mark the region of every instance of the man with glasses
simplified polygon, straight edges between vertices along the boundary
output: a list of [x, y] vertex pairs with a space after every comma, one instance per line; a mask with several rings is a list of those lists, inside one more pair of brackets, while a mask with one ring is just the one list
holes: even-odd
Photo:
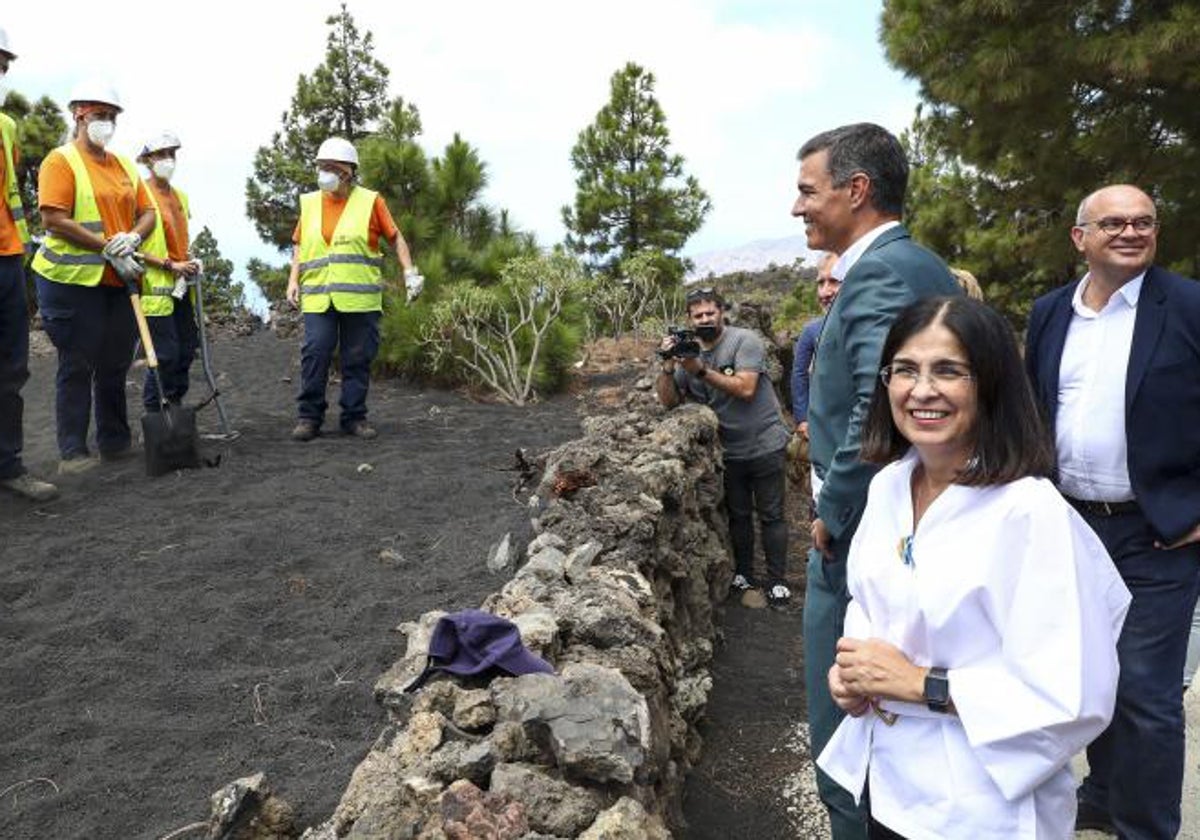
[[788, 526], [783, 515], [786, 478], [786, 447], [789, 437], [772, 384], [766, 374], [765, 343], [751, 330], [724, 325], [724, 301], [714, 288], [691, 289], [686, 298], [687, 312], [698, 343], [698, 353], [685, 349], [677, 336], [668, 336], [662, 343], [663, 366], [656, 382], [657, 397], [669, 409], [688, 399], [709, 406], [717, 415], [724, 454], [724, 486], [735, 565], [732, 589], [743, 592], [753, 588], [754, 525], [753, 514], [757, 511], [767, 569], [765, 592], [770, 606], [784, 607], [792, 596], [786, 580]]
[[1078, 791], [1077, 829], [1098, 829], [1130, 838], [1173, 838], [1179, 833], [1184, 755], [1184, 721], [1180, 680], [1200, 579], [1200, 285], [1153, 265], [1159, 225], [1153, 200], [1136, 186], [1116, 185], [1100, 189], [1082, 200], [1070, 237], [1088, 267], [1084, 278], [1036, 300], [1028, 324], [1026, 366], [1057, 440], [1058, 487], [1105, 543], [1133, 598], [1119, 641], [1120, 680], [1114, 716], [1108, 729], [1088, 748], [1089, 773]]
[[[799, 194], [791, 213], [804, 220], [808, 248], [841, 254], [831, 273], [843, 281], [822, 330], [811, 378], [808, 423], [817, 512], [812, 525], [813, 548], [808, 559], [804, 615], [805, 671], [812, 755], [817, 758], [843, 717], [828, 691], [827, 678], [842, 631], [849, 598], [846, 583], [846, 564], [850, 543], [866, 503], [868, 484], [878, 468], [859, 459], [861, 429], [878, 375], [883, 342], [896, 315], [909, 303], [927, 297], [962, 293], [944, 261], [912, 241], [900, 221], [908, 176], [908, 164], [900, 141], [878, 125], [860, 123], [826, 131], [808, 140], [800, 150]], [[818, 791], [829, 812], [834, 840], [866, 839], [866, 820], [849, 793], [818, 769]]]

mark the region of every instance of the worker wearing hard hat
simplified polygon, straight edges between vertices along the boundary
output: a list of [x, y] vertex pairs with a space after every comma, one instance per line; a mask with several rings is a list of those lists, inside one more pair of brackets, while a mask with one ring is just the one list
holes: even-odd
[[102, 460], [118, 458], [130, 452], [131, 436], [126, 410], [125, 383], [136, 341], [136, 328], [126, 289], [127, 283], [135, 288], [144, 269], [133, 254], [154, 228], [157, 213], [133, 162], [106, 150], [123, 107], [113, 87], [93, 81], [78, 86], [67, 103], [74, 122], [73, 139], [48, 154], [40, 167], [38, 202], [47, 234], [32, 263], [44, 328], [59, 353], [56, 386], [57, 440], [60, 452], [59, 474], [77, 474], [93, 467], [97, 460], [89, 454], [88, 433], [94, 398], [97, 449]]
[[[16, 122], [6, 114], [0, 113], [0, 269], [0, 487], [32, 501], [47, 501], [59, 495], [56, 486], [29, 475], [22, 462], [24, 405], [21, 390], [28, 378], [29, 338], [24, 263], [24, 255], [30, 241], [20, 191], [16, 165], [19, 159], [16, 141]], [[0, 83], [16, 56], [12, 51], [6, 31], [0, 27]], [[0, 84], [0, 105], [5, 100]]]
[[172, 132], [163, 132], [152, 137], [142, 145], [137, 161], [149, 170], [149, 194], [157, 212], [157, 224], [143, 245], [143, 253], [146, 271], [142, 281], [141, 301], [158, 359], [159, 377], [146, 376], [143, 392], [143, 402], [146, 412], [158, 412], [161, 405], [157, 384], [160, 379], [166, 401], [180, 404], [189, 388], [189, 369], [198, 347], [198, 334], [189, 286], [201, 269], [201, 263], [188, 257], [190, 208], [187, 195], [172, 183], [180, 141]]
[[366, 439], [375, 438], [376, 432], [366, 419], [370, 367], [379, 347], [379, 321], [382, 308], [382, 253], [379, 240], [390, 242], [404, 270], [409, 302], [420, 293], [423, 281], [413, 264], [407, 245], [381, 196], [354, 183], [359, 159], [353, 144], [335, 136], [323, 141], [317, 152], [318, 191], [301, 196], [299, 222], [293, 235], [294, 248], [286, 296], [293, 305], [301, 304], [305, 330], [301, 359], [301, 388], [298, 400], [299, 421], [291, 433], [294, 440], [307, 441], [319, 435], [327, 405], [325, 394], [329, 368], [335, 349], [339, 350], [341, 365], [340, 427], [343, 433]]

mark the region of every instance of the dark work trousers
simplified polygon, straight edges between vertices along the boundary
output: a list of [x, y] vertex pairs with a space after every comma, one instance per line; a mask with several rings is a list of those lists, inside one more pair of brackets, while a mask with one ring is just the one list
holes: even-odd
[[726, 461], [724, 465], [724, 486], [736, 572], [753, 580], [754, 536], [753, 514], [757, 512], [766, 562], [768, 585], [786, 583], [787, 543], [788, 532], [784, 514], [784, 495], [786, 483], [786, 449], [747, 460]]
[[[814, 548], [809, 550], [803, 617], [805, 687], [809, 719], [811, 756], [817, 758], [846, 714], [834, 703], [828, 687], [828, 673], [834, 662], [837, 640], [842, 636], [849, 597], [846, 579], [849, 544], [854, 530], [848, 530], [843, 539], [833, 541], [833, 557], [827, 558]], [[829, 813], [833, 840], [864, 840], [868, 835], [865, 809], [855, 803], [853, 797], [818, 767], [816, 773], [818, 792]]]
[[1180, 832], [1185, 736], [1181, 681], [1191, 620], [1200, 584], [1200, 545], [1194, 544], [1170, 551], [1154, 548], [1155, 533], [1141, 512], [1106, 516], [1083, 513], [1084, 518], [1104, 543], [1133, 598], [1117, 645], [1120, 671], [1114, 715], [1110, 725], [1087, 749], [1089, 772], [1079, 790], [1079, 799], [1107, 812], [1120, 837], [1129, 840], [1169, 840]]
[[24, 406], [21, 390], [29, 377], [28, 363], [29, 351], [28, 316], [22, 254], [0, 257], [0, 480], [15, 478], [25, 473], [21, 458], [23, 443], [23, 414]]
[[[177, 404], [182, 402], [189, 389], [189, 370], [198, 349], [198, 331], [190, 298], [185, 296], [183, 300], [176, 300], [172, 314], [157, 316], [148, 316], [147, 320], [158, 361], [159, 376], [167, 401]], [[143, 403], [146, 411], [155, 412], [160, 410], [160, 400], [154, 377], [147, 372], [143, 390]]]
[[340, 425], [343, 431], [366, 418], [370, 368], [379, 348], [379, 326], [380, 312], [339, 312], [331, 306], [325, 313], [304, 313], [305, 334], [301, 355], [301, 388], [298, 399], [299, 419], [313, 421], [319, 428], [327, 408], [326, 389], [329, 369], [335, 348], [339, 351], [341, 368]]
[[124, 288], [105, 286], [90, 287], [54, 282], [35, 274], [37, 293], [45, 330], [58, 352], [56, 383], [57, 441], [62, 458], [86, 456], [90, 417], [94, 406], [97, 447], [101, 453], [116, 453], [128, 448], [131, 442], [126, 403], [125, 385], [137, 336], [130, 300]]

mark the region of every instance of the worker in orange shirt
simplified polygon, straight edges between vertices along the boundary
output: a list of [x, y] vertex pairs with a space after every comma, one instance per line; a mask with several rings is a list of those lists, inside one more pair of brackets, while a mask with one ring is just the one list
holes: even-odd
[[[31, 501], [48, 501], [59, 495], [56, 486], [29, 475], [22, 462], [24, 405], [21, 390], [29, 376], [28, 364], [29, 348], [28, 312], [25, 288], [24, 255], [30, 240], [21, 197], [16, 166], [19, 161], [15, 120], [0, 112], [0, 272], [0, 486]], [[6, 31], [0, 27], [0, 83], [17, 55], [11, 51]], [[0, 104], [4, 101], [3, 85], [0, 84]]]
[[199, 345], [198, 333], [189, 285], [200, 272], [201, 263], [188, 257], [190, 205], [187, 195], [172, 183], [180, 141], [172, 132], [161, 132], [144, 143], [137, 159], [150, 173], [147, 185], [158, 216], [154, 230], [143, 245], [143, 259], [147, 269], [142, 281], [142, 304], [158, 359], [158, 377], [147, 375], [143, 390], [143, 404], [147, 412], [160, 412], [161, 404], [157, 383], [160, 379], [164, 395], [169, 403], [180, 404], [189, 389], [189, 370]]
[[302, 308], [305, 333], [301, 356], [301, 388], [298, 400], [299, 421], [291, 433], [294, 440], [309, 441], [319, 435], [327, 405], [325, 395], [328, 373], [335, 348], [339, 350], [341, 365], [340, 428], [344, 434], [372, 440], [377, 432], [366, 420], [370, 367], [379, 348], [379, 321], [382, 309], [382, 255], [380, 239], [389, 242], [403, 267], [409, 302], [420, 293], [424, 281], [414, 266], [406, 243], [381, 196], [354, 183], [359, 159], [353, 145], [343, 138], [331, 137], [323, 142], [317, 152], [318, 191], [302, 195], [300, 218], [293, 235], [294, 247], [286, 299]]
[[78, 85], [67, 104], [74, 122], [73, 139], [49, 153], [40, 167], [38, 202], [47, 234], [32, 263], [39, 304], [45, 330], [58, 351], [56, 394], [57, 440], [60, 452], [59, 474], [83, 473], [98, 462], [89, 454], [88, 434], [93, 405], [96, 423], [96, 447], [102, 460], [118, 459], [131, 451], [131, 435], [126, 408], [125, 383], [136, 341], [136, 327], [126, 290], [128, 283], [136, 288], [144, 269], [134, 256], [143, 239], [154, 229], [157, 213], [132, 160], [106, 150], [122, 108], [116, 91], [108, 84], [92, 81]]

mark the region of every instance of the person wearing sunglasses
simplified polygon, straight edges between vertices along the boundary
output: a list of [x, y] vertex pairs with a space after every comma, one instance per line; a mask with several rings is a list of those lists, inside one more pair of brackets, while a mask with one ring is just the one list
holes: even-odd
[[884, 468], [875, 476], [850, 550], [847, 583], [851, 598], [826, 687], [847, 715], [818, 759], [820, 768], [857, 797], [868, 791], [870, 840], [937, 837], [1066, 840], [1074, 836], [1075, 793], [1069, 760], [1108, 725], [1118, 687], [1117, 638], [1131, 598], [1103, 544], [1047, 478], [1055, 468], [1052, 443], [1025, 377], [1015, 339], [1004, 318], [984, 304], [962, 296], [924, 299], [900, 312], [887, 336], [862, 436], [862, 458]]
[[786, 579], [788, 528], [784, 515], [786, 476], [786, 447], [790, 437], [766, 369], [765, 344], [753, 330], [724, 325], [724, 301], [715, 288], [703, 287], [690, 290], [686, 297], [687, 313], [698, 344], [694, 349], [683, 346], [675, 334], [664, 338], [660, 351], [664, 363], [656, 382], [656, 393], [664, 407], [673, 408], [686, 400], [709, 406], [717, 416], [723, 449], [725, 498], [736, 570], [730, 588], [745, 593], [756, 586], [753, 565], [755, 541], [753, 516], [757, 512], [767, 569], [764, 589], [767, 601], [772, 607], [783, 607], [790, 601], [791, 592]]
[[1103, 540], [1134, 597], [1119, 643], [1121, 679], [1112, 725], [1088, 749], [1089, 772], [1079, 789], [1078, 827], [1155, 840], [1174, 838], [1180, 830], [1184, 758], [1184, 716], [1180, 683], [1200, 580], [1200, 284], [1154, 265], [1159, 225], [1155, 203], [1143, 190], [1131, 185], [1111, 185], [1091, 193], [1080, 204], [1069, 236], [1088, 268], [1085, 276], [1036, 300], [1030, 315], [1024, 361], [1057, 442], [1057, 485]]

